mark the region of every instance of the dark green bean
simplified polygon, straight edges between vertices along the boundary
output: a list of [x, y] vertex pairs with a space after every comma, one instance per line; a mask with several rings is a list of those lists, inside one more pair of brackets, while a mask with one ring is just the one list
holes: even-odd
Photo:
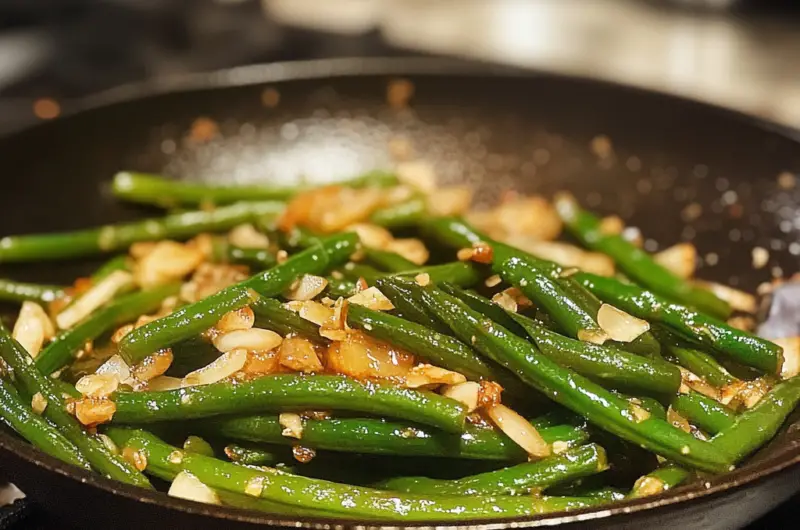
[[48, 303], [64, 295], [64, 287], [60, 286], [18, 282], [8, 279], [0, 279], [0, 301], [18, 302], [29, 301], [34, 301], [40, 303]]
[[540, 351], [554, 361], [596, 381], [618, 388], [659, 395], [676, 393], [681, 383], [681, 374], [679, 369], [670, 363], [654, 359], [649, 359], [620, 350], [577, 340], [555, 333], [538, 324], [533, 320], [521, 315], [509, 313], [525, 330]]
[[520, 495], [529, 493], [533, 490], [543, 490], [552, 486], [601, 472], [608, 468], [604, 449], [596, 443], [568, 450], [561, 454], [551, 456], [542, 460], [523, 463], [510, 467], [453, 480], [432, 479], [425, 477], [398, 477], [381, 482], [377, 487], [406, 493], [444, 495]]
[[357, 238], [353, 233], [327, 237], [322, 244], [311, 247], [291, 257], [283, 263], [239, 283], [224, 289], [202, 300], [182, 307], [167, 316], [155, 320], [128, 333], [118, 345], [120, 353], [129, 364], [134, 364], [156, 351], [198, 334], [213, 326], [224, 314], [253, 303], [258, 299], [258, 294], [268, 297], [276, 296], [303, 274], [319, 274], [347, 259], [356, 249]]
[[119, 392], [114, 395], [117, 410], [112, 420], [117, 423], [142, 423], [199, 418], [224, 414], [258, 413], [267, 410], [346, 410], [406, 419], [439, 428], [449, 432], [461, 433], [465, 418], [465, 407], [457, 401], [430, 392], [405, 389], [386, 384], [364, 383], [341, 376], [327, 375], [306, 376], [291, 374], [278, 374], [238, 383], [224, 382], [165, 391]]
[[[131, 448], [144, 453], [148, 463], [148, 472], [156, 473], [187, 471], [209, 487], [236, 493], [248, 492], [254, 496], [292, 506], [336, 512], [350, 518], [375, 517], [393, 519], [400, 517], [407, 521], [454, 520], [476, 520], [490, 518], [531, 515], [541, 511], [534, 511], [533, 504], [527, 497], [500, 496], [496, 497], [418, 496], [393, 493], [361, 487], [334, 483], [273, 470], [265, 471], [222, 461], [200, 455], [184, 454], [181, 459], [176, 458], [176, 448], [143, 431], [109, 428], [108, 433], [118, 446]], [[548, 505], [536, 505], [537, 510], [549, 509]]]
[[278, 215], [284, 208], [283, 203], [267, 202], [245, 202], [217, 208], [211, 211], [191, 211], [169, 215], [163, 217], [69, 232], [8, 236], [0, 239], [0, 262], [23, 262], [75, 258], [123, 250], [135, 242], [156, 240], [168, 238], [186, 238], [202, 232], [226, 230], [242, 223], [251, 222], [261, 217]]
[[158, 309], [165, 299], [178, 293], [180, 289], [180, 284], [168, 284], [145, 291], [137, 292], [122, 296], [107, 306], [97, 311], [71, 329], [65, 331], [59, 335], [42, 350], [36, 359], [36, 366], [38, 370], [47, 375], [59, 370], [71, 361], [75, 352], [83, 348], [86, 342], [93, 340], [114, 327], [135, 320], [140, 316]]
[[329, 341], [320, 335], [318, 325], [301, 317], [295, 312], [285, 308], [282, 303], [274, 299], [260, 297], [250, 305], [255, 314], [257, 327], [271, 330], [283, 336], [296, 334], [324, 346], [328, 345]]
[[578, 273], [574, 276], [599, 297], [605, 301], [639, 318], [663, 324], [692, 342], [706, 346], [720, 354], [728, 356], [734, 360], [770, 373], [779, 373], [783, 362], [782, 348], [771, 342], [735, 328], [723, 322], [683, 306], [669, 302], [655, 294], [633, 285], [626, 284], [614, 279], [602, 277], [586, 273]]
[[69, 442], [73, 444], [94, 469], [108, 477], [125, 483], [143, 487], [151, 487], [146, 478], [125, 461], [112, 453], [99, 438], [87, 433], [73, 416], [66, 411], [65, 400], [54, 384], [52, 379], [44, 375], [34, 366], [29, 355], [19, 343], [13, 339], [7, 329], [0, 323], [0, 356], [12, 370], [19, 385], [21, 397], [29, 398], [39, 394], [45, 402], [44, 417], [51, 421]]
[[556, 206], [560, 216], [571, 233], [590, 249], [602, 252], [610, 256], [628, 277], [670, 300], [691, 306], [720, 318], [727, 318], [731, 312], [730, 306], [708, 290], [696, 287], [671, 272], [653, 260], [649, 254], [617, 234], [602, 231], [600, 219], [579, 207], [573, 198], [556, 199]]
[[472, 310], [463, 302], [440, 291], [429, 289], [423, 295], [430, 297], [438, 309], [437, 315], [449, 325], [458, 338], [470, 341], [477, 350], [515, 372], [526, 382], [555, 401], [585, 417], [592, 423], [622, 438], [679, 463], [713, 472], [720, 472], [729, 468], [727, 460], [707, 444], [655, 417], [637, 418], [633, 413], [628, 402], [581, 376], [559, 366], [538, 351], [533, 345], [511, 333]]
[[800, 376], [796, 376], [775, 386], [750, 409], [739, 414], [734, 423], [720, 432], [711, 440], [710, 445], [716, 450], [727, 456], [735, 464], [774, 437], [780, 427], [800, 401]]
[[[303, 423], [302, 444], [310, 448], [355, 453], [403, 456], [422, 456], [460, 458], [482, 460], [521, 461], [527, 458], [525, 452], [514, 442], [504, 434], [492, 428], [468, 425], [462, 434], [453, 434], [412, 424], [368, 418], [334, 418], [325, 420], [306, 419]], [[270, 444], [291, 445], [297, 441], [282, 435], [284, 429], [280, 424], [277, 416], [253, 416], [249, 417], [225, 417], [204, 421], [198, 428], [215, 435], [237, 440]], [[560, 441], [570, 447], [585, 443], [590, 435], [585, 427], [570, 425], [539, 426], [536, 420], [531, 421], [548, 444]]]
[[88, 461], [65, 436], [38, 414], [33, 411], [30, 405], [25, 403], [10, 382], [0, 378], [0, 419], [29, 442], [44, 452], [69, 464], [87, 469], [91, 469]]
[[642, 477], [636, 481], [629, 497], [636, 498], [658, 494], [676, 487], [687, 480], [692, 473], [680, 467], [672, 465], [665, 465]]
[[684, 417], [691, 423], [709, 434], [714, 435], [728, 428], [735, 422], [736, 414], [729, 408], [715, 400], [693, 391], [687, 394], [680, 394], [673, 398], [671, 405], [676, 412]]

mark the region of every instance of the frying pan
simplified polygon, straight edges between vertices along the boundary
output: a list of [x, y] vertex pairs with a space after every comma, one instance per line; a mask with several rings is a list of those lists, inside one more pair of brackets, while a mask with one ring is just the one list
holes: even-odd
[[[116, 91], [89, 99], [79, 112], [0, 140], [3, 181], [0, 203], [2, 234], [62, 230], [133, 218], [150, 212], [113, 201], [105, 185], [114, 172], [123, 168], [163, 173], [186, 179], [247, 182], [266, 180], [289, 182], [301, 175], [314, 182], [340, 178], [390, 163], [387, 146], [394, 137], [408, 138], [419, 157], [433, 162], [443, 182], [468, 182], [476, 186], [480, 202], [491, 202], [510, 189], [548, 194], [566, 187], [596, 211], [619, 214], [648, 237], [647, 248], [691, 239], [704, 257], [698, 276], [752, 290], [775, 275], [797, 271], [799, 190], [783, 188], [776, 178], [783, 171], [800, 168], [800, 144], [790, 131], [727, 110], [656, 93], [590, 80], [437, 59], [385, 59], [354, 59], [247, 67]], [[0, 432], [0, 466], [4, 475], [44, 507], [78, 527], [125, 527], [226, 528], [262, 525], [322, 528], [358, 526], [358, 521], [293, 519], [199, 504], [129, 487], [60, 463], [6, 432]], [[730, 528], [745, 525], [800, 490], [800, 420], [793, 416], [774, 441], [734, 473], [708, 479], [655, 496], [594, 509], [473, 525], [470, 521], [446, 526], [488, 529], [555, 525], [613, 527], [674, 526], [684, 528]], [[91, 262], [2, 267], [0, 273], [24, 280], [66, 281], [91, 269]], [[398, 110], [386, 104], [387, 83], [400, 77], [412, 81], [415, 91], [408, 108]], [[215, 121], [219, 135], [206, 143], [187, 142], [187, 131], [199, 116]], [[769, 265], [756, 270], [751, 263], [751, 249], [758, 246], [770, 251]], [[264, 105], [264, 89], [276, 89], [281, 97], [277, 106]], [[598, 156], [598, 145], [612, 145]]]

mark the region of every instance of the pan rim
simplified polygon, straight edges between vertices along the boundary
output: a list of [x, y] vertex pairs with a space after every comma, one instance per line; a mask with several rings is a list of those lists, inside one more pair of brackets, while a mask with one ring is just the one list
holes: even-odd
[[[709, 110], [799, 143], [800, 131], [730, 108], [663, 92], [587, 76], [580, 76], [471, 61], [430, 57], [397, 57], [393, 58], [346, 58], [250, 65], [204, 73], [181, 75], [148, 82], [126, 85], [83, 98], [57, 120], [41, 122], [11, 133], [0, 140], [18, 135], [27, 130], [47, 126], [73, 115], [118, 104], [170, 94], [326, 77], [487, 75], [501, 79], [505, 77], [542, 77], [583, 82], [592, 85], [626, 91]], [[364, 523], [344, 517], [340, 519], [299, 517], [287, 518], [239, 508], [206, 505], [168, 496], [164, 492], [142, 490], [63, 463], [7, 432], [0, 431], [0, 449], [31, 464], [113, 494], [146, 504], [152, 504], [187, 513], [202, 515], [228, 521], [308, 528], [423, 528], [492, 530], [513, 527], [536, 527], [604, 519], [617, 515], [633, 514], [683, 503], [700, 503], [728, 492], [761, 482], [800, 464], [800, 443], [779, 455], [765, 459], [752, 469], [736, 470], [699, 486], [684, 488], [645, 498], [621, 501], [609, 507], [588, 508], [568, 513], [560, 512], [531, 517], [520, 517], [480, 522], [467, 521], [451, 523], [423, 522], [383, 524]]]

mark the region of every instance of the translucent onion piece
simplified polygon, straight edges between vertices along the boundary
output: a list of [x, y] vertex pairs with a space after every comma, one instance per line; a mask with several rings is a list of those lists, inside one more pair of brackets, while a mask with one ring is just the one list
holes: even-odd
[[221, 501], [216, 492], [198, 480], [195, 476], [181, 470], [174, 478], [168, 491], [168, 495], [173, 497], [209, 504], [221, 505]]

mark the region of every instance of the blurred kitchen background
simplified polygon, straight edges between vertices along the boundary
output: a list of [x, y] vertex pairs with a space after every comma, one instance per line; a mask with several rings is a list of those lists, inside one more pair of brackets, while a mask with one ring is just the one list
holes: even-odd
[[609, 79], [684, 95], [740, 109], [800, 128], [800, 0], [227, 0], [1, 0], [0, 5], [0, 133], [8, 132], [38, 119], [48, 119], [68, 110], [77, 98], [123, 84], [250, 63], [344, 56], [439, 54], [468, 57]]

